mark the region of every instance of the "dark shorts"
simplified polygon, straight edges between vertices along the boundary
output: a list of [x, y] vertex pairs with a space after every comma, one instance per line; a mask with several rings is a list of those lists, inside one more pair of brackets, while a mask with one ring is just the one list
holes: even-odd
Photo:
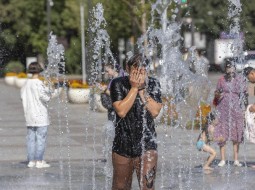
[[133, 142], [131, 139], [127, 139], [119, 137], [115, 137], [113, 144], [113, 148], [112, 151], [122, 156], [132, 158], [141, 156], [143, 152], [150, 150], [157, 150], [157, 143], [155, 142], [155, 138], [151, 137], [151, 138], [146, 137], [143, 142], [135, 140]]

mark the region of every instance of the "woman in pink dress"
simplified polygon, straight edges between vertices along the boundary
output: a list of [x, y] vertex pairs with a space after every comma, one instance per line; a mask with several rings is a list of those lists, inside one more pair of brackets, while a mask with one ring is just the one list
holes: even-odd
[[237, 74], [234, 63], [228, 60], [226, 64], [226, 71], [225, 75], [220, 78], [218, 82], [215, 94], [218, 98], [217, 104], [216, 108], [218, 112], [218, 123], [216, 127], [215, 134], [215, 139], [224, 139], [224, 142], [217, 142], [220, 147], [221, 160], [218, 166], [222, 167], [226, 164], [225, 149], [226, 141], [233, 141], [234, 161], [234, 165], [239, 167], [243, 165], [238, 161], [239, 144], [243, 141], [244, 121], [244, 115], [245, 107], [247, 103], [247, 85], [245, 79], [241, 74]]

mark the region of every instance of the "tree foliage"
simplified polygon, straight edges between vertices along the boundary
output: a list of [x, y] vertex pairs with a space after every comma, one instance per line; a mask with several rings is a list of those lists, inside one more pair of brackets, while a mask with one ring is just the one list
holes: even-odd
[[[207, 34], [209, 37], [214, 39], [219, 37], [220, 33], [224, 31], [228, 32], [230, 25], [231, 20], [228, 20], [228, 9], [230, 4], [229, 1], [215, 0], [208, 0], [204, 1], [196, 0], [191, 0], [189, 6], [190, 16], [195, 19], [195, 24], [198, 30]], [[245, 36], [245, 43], [247, 49], [255, 49], [255, 38], [253, 37], [255, 34], [255, 5], [252, 0], [244, 0], [246, 1], [241, 1], [242, 5], [242, 10], [240, 14], [240, 20], [241, 30]]]
[[[80, 3], [84, 3], [85, 9], [86, 42], [88, 47], [90, 34], [88, 21], [90, 18], [89, 10], [99, 2], [103, 4], [105, 12], [104, 11], [105, 18], [108, 24], [106, 28], [111, 38], [112, 50], [116, 56], [118, 52], [118, 38], [128, 39], [132, 36], [135, 40], [142, 35], [144, 24], [150, 25], [150, 17], [151, 3], [154, 3], [156, 0], [87, 0], [53, 0], [54, 4], [51, 8], [51, 29], [59, 38], [61, 42], [65, 42], [67, 66], [69, 73], [80, 73], [81, 54], [80, 31]], [[46, 51], [48, 43], [47, 36], [47, 0], [0, 0], [0, 42], [1, 48], [0, 52], [2, 61], [7, 62], [11, 59], [19, 59], [24, 63], [26, 57], [31, 56], [44, 55], [46, 58]], [[208, 0], [204, 1], [198, 0], [190, 0], [188, 8], [181, 8], [182, 16], [191, 17], [194, 19], [197, 30], [207, 34], [207, 36], [213, 39], [218, 38], [221, 31], [228, 31], [230, 23], [227, 18], [228, 4], [229, 1], [215, 0]], [[253, 37], [255, 33], [255, 5], [252, 0], [245, 0], [241, 2], [243, 3], [240, 24], [245, 35], [247, 49], [255, 49], [255, 38]], [[147, 18], [145, 23], [142, 18]], [[171, 10], [169, 10], [169, 16], [171, 16]]]

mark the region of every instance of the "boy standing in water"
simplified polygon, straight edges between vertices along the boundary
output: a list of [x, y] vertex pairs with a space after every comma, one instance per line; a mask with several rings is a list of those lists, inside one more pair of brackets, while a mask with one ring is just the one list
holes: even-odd
[[156, 135], [154, 119], [159, 113], [162, 106], [161, 94], [161, 90], [159, 82], [157, 79], [147, 76], [146, 67], [148, 63], [145, 57], [140, 54], [137, 54], [130, 58], [130, 59], [127, 63], [126, 69], [130, 76], [119, 77], [112, 80], [110, 91], [111, 97], [116, 114], [115, 135], [112, 151], [113, 175], [113, 181], [112, 190], [117, 190], [121, 189], [130, 190], [132, 185], [132, 175], [135, 169], [138, 178], [139, 184], [141, 190], [153, 190], [155, 187], [155, 181], [158, 155], [157, 150]]
[[41, 67], [38, 62], [34, 62], [29, 65], [28, 69], [28, 73], [32, 73], [32, 77], [27, 80], [26, 84], [22, 87], [21, 92], [21, 96], [24, 112], [26, 122], [27, 130], [27, 134], [26, 138], [27, 142], [27, 151], [28, 163], [27, 167], [31, 168], [34, 167], [39, 168], [43, 168], [50, 167], [50, 165], [46, 163], [43, 159], [44, 154], [46, 145], [46, 140], [49, 123], [49, 118], [47, 104], [51, 98], [51, 94], [49, 88], [45, 86], [43, 82], [39, 78], [39, 73], [43, 71]]

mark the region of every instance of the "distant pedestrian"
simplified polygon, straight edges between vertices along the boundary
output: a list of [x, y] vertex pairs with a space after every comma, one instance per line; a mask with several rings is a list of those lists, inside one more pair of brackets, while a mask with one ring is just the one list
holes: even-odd
[[112, 176], [111, 158], [112, 150], [112, 143], [114, 138], [115, 132], [116, 115], [113, 107], [112, 102], [110, 95], [110, 87], [113, 79], [118, 77], [122, 77], [124, 76], [124, 72], [122, 68], [117, 64], [109, 64], [111, 63], [104, 65], [104, 69], [106, 74], [110, 79], [110, 80], [107, 86], [103, 86], [100, 88], [104, 90], [101, 94], [101, 101], [103, 106], [107, 109], [108, 113], [108, 120], [104, 125], [104, 147], [103, 152], [106, 160], [106, 164], [104, 168], [104, 169], [106, 176]]
[[220, 149], [221, 157], [221, 162], [217, 165], [221, 167], [226, 164], [225, 151], [226, 141], [233, 141], [234, 159], [234, 165], [239, 167], [243, 165], [238, 161], [239, 145], [243, 140], [244, 124], [244, 115], [245, 109], [247, 102], [247, 87], [246, 82], [243, 76], [237, 73], [236, 74], [235, 63], [230, 60], [228, 60], [226, 64], [226, 71], [225, 75], [220, 78], [217, 85], [216, 90], [216, 96], [217, 101], [215, 101], [216, 105], [216, 109], [219, 114], [218, 116], [219, 122], [216, 127], [215, 132], [215, 138], [224, 138], [224, 142], [218, 142]]
[[252, 67], [246, 67], [245, 69], [244, 67], [243, 73], [245, 77], [248, 77], [246, 78], [250, 81], [248, 82], [255, 83], [255, 69]]
[[[253, 143], [255, 143], [255, 103], [248, 105], [245, 115], [246, 117], [246, 126], [245, 133], [247, 140]], [[255, 83], [255, 69], [251, 67], [246, 67], [243, 71], [244, 76], [250, 81], [248, 82]], [[250, 167], [255, 168], [255, 165], [251, 165]]]
[[104, 89], [102, 93], [101, 94], [101, 100], [102, 104], [108, 111], [108, 120], [113, 122], [114, 123], [116, 119], [116, 117], [112, 103], [110, 95], [110, 87], [113, 79], [119, 77], [123, 77], [125, 74], [122, 68], [117, 64], [106, 64], [104, 67], [105, 73], [109, 76], [110, 80], [110, 81], [107, 86], [101, 87]]
[[[246, 67], [243, 71], [244, 76], [250, 81], [248, 82], [255, 83], [255, 69], [251, 67]], [[249, 108], [249, 112], [254, 113], [255, 113], [255, 103], [254, 103], [250, 105]]]
[[47, 133], [48, 127], [50, 123], [49, 122], [48, 107], [47, 103], [48, 103], [51, 97], [51, 92], [47, 86], [39, 79], [39, 73], [43, 71], [41, 67], [38, 62], [34, 62], [29, 65], [28, 69], [28, 73], [32, 73], [32, 77], [27, 80], [26, 84], [22, 87], [21, 91], [21, 95], [26, 123], [27, 129], [27, 134], [26, 138], [27, 142], [27, 151], [28, 163], [27, 167], [31, 168], [33, 167], [40, 168], [45, 168], [51, 166], [43, 160], [46, 145]]

